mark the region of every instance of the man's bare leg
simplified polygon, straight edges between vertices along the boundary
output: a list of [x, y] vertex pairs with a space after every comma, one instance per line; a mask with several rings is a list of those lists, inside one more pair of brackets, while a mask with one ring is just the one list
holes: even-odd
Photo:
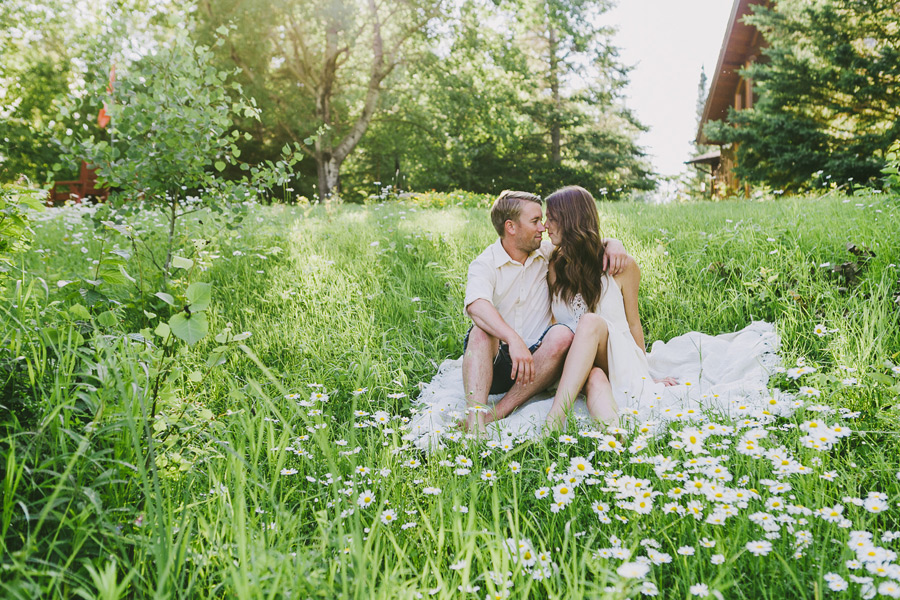
[[486, 407], [493, 376], [493, 362], [499, 347], [499, 341], [476, 326], [471, 329], [463, 360], [463, 379], [467, 405], [466, 429], [471, 432], [477, 427], [477, 431], [484, 431], [485, 423], [485, 412], [481, 410], [476, 411], [474, 407]]
[[568, 350], [573, 338], [572, 331], [562, 325], [551, 328], [545, 335], [541, 345], [534, 353], [534, 381], [528, 385], [523, 385], [517, 380], [512, 387], [496, 405], [493, 412], [485, 416], [485, 424], [504, 418], [530, 398], [548, 387], [559, 378]]

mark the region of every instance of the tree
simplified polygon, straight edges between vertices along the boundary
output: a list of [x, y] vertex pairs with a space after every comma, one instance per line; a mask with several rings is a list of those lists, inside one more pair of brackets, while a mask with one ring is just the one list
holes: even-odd
[[461, 4], [453, 17], [443, 22], [442, 34], [429, 57], [406, 67], [386, 97], [390, 108], [373, 120], [372, 129], [348, 167], [356, 179], [384, 182], [384, 174], [400, 174], [406, 185], [414, 189], [470, 190], [490, 193], [505, 187], [546, 193], [564, 184], [578, 182], [602, 194], [617, 195], [629, 187], [653, 187], [647, 167], [635, 140], [641, 125], [621, 105], [620, 94], [628, 72], [617, 63], [603, 31], [591, 27], [596, 52], [588, 52], [589, 44], [575, 43], [572, 35], [556, 34], [555, 77], [548, 77], [549, 59], [545, 5], [505, 2], [499, 8], [493, 3], [472, 1]]
[[[82, 5], [77, 27], [73, 26], [74, 16], [80, 9], [75, 0], [61, 0], [50, 7], [42, 7], [34, 3], [20, 0], [6, 0], [0, 4], [0, 22], [10, 25], [0, 28], [0, 181], [14, 181], [22, 176], [42, 183], [58, 159], [59, 151], [53, 140], [64, 136], [67, 130], [96, 127], [89, 120], [86, 107], [74, 110], [68, 118], [59, 116], [59, 107], [70, 94], [70, 86], [77, 87], [81, 74], [76, 66], [85, 42], [99, 33], [99, 15], [102, 11], [102, 4]], [[78, 172], [76, 166], [64, 177], [70, 179]]]
[[[284, 148], [285, 158], [260, 168], [240, 161], [241, 153], [235, 142], [250, 134], [243, 134], [233, 127], [234, 115], [258, 118], [259, 112], [253, 102], [243, 99], [241, 86], [228, 80], [230, 74], [213, 67], [211, 49], [194, 43], [189, 34], [190, 22], [184, 13], [171, 13], [167, 37], [134, 62], [120, 64], [114, 87], [101, 92], [107, 85], [106, 78], [89, 83], [89, 96], [106, 98], [106, 106], [111, 119], [107, 134], [88, 136], [70, 144], [72, 156], [83, 159], [95, 166], [101, 179], [115, 189], [111, 200], [124, 199], [132, 203], [140, 199], [149, 205], [162, 208], [168, 216], [168, 228], [166, 257], [160, 266], [167, 281], [172, 266], [174, 238], [178, 219], [203, 207], [220, 213], [254, 197], [259, 191], [286, 180], [291, 167], [300, 157], [299, 149]], [[246, 173], [243, 177], [227, 181], [217, 176], [230, 162]], [[97, 62], [110, 61], [109, 55]]]
[[230, 22], [240, 22], [227, 47], [229, 58], [243, 70], [245, 77], [278, 108], [268, 119], [297, 143], [313, 136], [312, 147], [303, 146], [316, 160], [319, 198], [340, 191], [340, 175], [343, 164], [360, 142], [377, 113], [383, 108], [380, 101], [390, 74], [409, 57], [414, 38], [428, 37], [428, 24], [441, 13], [443, 0], [402, 0], [394, 2], [379, 0], [329, 0], [322, 2], [297, 2], [285, 0], [258, 0], [254, 2], [236, 2], [232, 0], [204, 0], [204, 16], [212, 28]]
[[790, 190], [831, 182], [866, 181], [878, 177], [883, 163], [882, 155], [892, 141], [900, 136], [900, 9], [894, 0], [823, 0], [813, 3], [796, 0], [781, 0], [772, 9], [754, 4], [754, 14], [746, 19], [763, 33], [769, 46], [763, 50], [765, 58], [743, 72], [744, 76], [752, 78], [761, 96], [751, 109], [730, 112], [727, 121], [709, 124], [708, 136], [738, 143], [737, 176]]

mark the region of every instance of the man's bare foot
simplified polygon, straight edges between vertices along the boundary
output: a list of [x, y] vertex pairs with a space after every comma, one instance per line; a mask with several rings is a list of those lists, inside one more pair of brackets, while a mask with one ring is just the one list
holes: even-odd
[[467, 408], [467, 418], [458, 422], [462, 429], [468, 433], [478, 433], [482, 434], [486, 432], [486, 426], [490, 421], [490, 413], [488, 413], [486, 407], [480, 406], [476, 406]]

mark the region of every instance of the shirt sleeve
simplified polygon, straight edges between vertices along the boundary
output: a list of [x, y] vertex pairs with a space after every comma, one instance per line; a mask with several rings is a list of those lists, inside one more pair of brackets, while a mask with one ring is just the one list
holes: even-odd
[[488, 264], [484, 257], [480, 256], [473, 261], [469, 266], [464, 305], [466, 308], [473, 302], [479, 299], [484, 299], [494, 304], [493, 299], [497, 273], [495, 268]]

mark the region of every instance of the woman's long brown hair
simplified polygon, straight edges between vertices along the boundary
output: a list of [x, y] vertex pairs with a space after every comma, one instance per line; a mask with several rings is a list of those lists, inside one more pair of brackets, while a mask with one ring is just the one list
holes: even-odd
[[594, 310], [602, 292], [603, 255], [606, 250], [599, 232], [599, 217], [594, 199], [588, 191], [578, 186], [567, 186], [555, 192], [546, 198], [548, 217], [555, 219], [560, 235], [560, 243], [551, 254], [550, 265], [556, 279], [549, 283], [551, 297], [558, 295], [568, 304], [579, 292], [590, 310]]

